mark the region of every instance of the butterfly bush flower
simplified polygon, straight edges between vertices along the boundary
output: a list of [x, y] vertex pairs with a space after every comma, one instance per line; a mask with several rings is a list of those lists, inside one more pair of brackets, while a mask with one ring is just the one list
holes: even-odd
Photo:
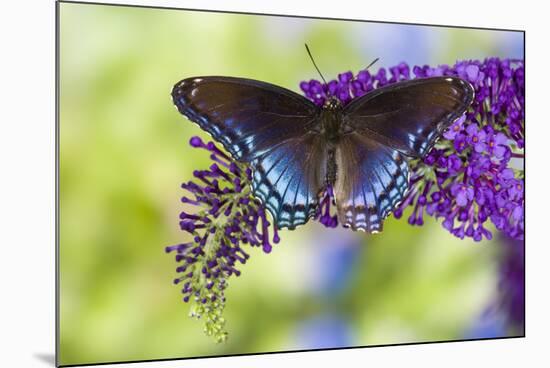
[[[373, 73], [363, 70], [354, 75], [350, 72], [339, 74], [337, 79], [324, 84], [316, 80], [301, 82], [300, 88], [309, 99], [320, 107], [329, 96], [336, 96], [344, 105], [374, 89], [405, 80], [435, 76], [457, 76], [470, 82], [475, 88], [475, 100], [465, 115], [451, 125], [440, 140], [423, 159], [410, 159], [411, 176], [409, 192], [393, 213], [398, 219], [408, 207], [413, 207], [407, 221], [412, 225], [423, 225], [425, 214], [442, 220], [443, 227], [459, 238], [470, 237], [477, 241], [493, 236], [486, 226], [486, 221], [491, 221], [497, 229], [515, 239], [523, 239], [524, 227], [524, 181], [523, 168], [512, 165], [512, 159], [523, 159], [524, 137], [524, 61], [492, 58], [483, 61], [461, 61], [452, 66], [416, 66], [412, 69], [405, 63]], [[181, 287], [184, 302], [192, 304], [190, 315], [204, 320], [206, 333], [220, 342], [226, 340], [225, 321], [222, 315], [225, 304], [225, 291], [230, 277], [240, 275], [239, 265], [245, 264], [249, 257], [247, 247], [261, 247], [266, 254], [272, 251], [272, 245], [279, 242], [276, 225], [269, 222], [266, 209], [251, 192], [252, 170], [246, 165], [235, 161], [212, 142], [205, 143], [198, 136], [190, 139], [190, 146], [208, 151], [213, 162], [208, 170], [196, 170], [193, 174], [195, 179], [181, 185], [187, 194], [181, 200], [186, 206], [179, 219], [180, 229], [188, 234], [186, 242], [166, 247], [166, 252], [175, 254], [177, 278], [173, 282]], [[317, 211], [313, 219], [330, 228], [338, 226], [332, 186], [328, 186], [320, 196]]]
[[[470, 237], [477, 241], [483, 238], [492, 239], [492, 232], [487, 229], [486, 222], [491, 221], [497, 229], [516, 239], [524, 239], [524, 178], [523, 167], [514, 166], [512, 159], [523, 159], [524, 137], [524, 64], [522, 60], [490, 58], [481, 61], [459, 61], [454, 66], [442, 65], [437, 67], [421, 66], [409, 67], [405, 62], [388, 69], [380, 68], [375, 74], [363, 69], [355, 76], [350, 72], [339, 74], [337, 80], [331, 80], [325, 85], [316, 80], [304, 81], [299, 85], [305, 95], [320, 107], [329, 96], [335, 96], [346, 104], [374, 89], [405, 80], [437, 76], [457, 76], [470, 82], [475, 90], [475, 99], [467, 112], [447, 129], [442, 138], [422, 160], [416, 159], [411, 160], [411, 184], [408, 193], [402, 202], [393, 212], [395, 217], [400, 218], [406, 208], [413, 207], [408, 222], [412, 225], [423, 225], [425, 214], [442, 219], [442, 226], [458, 238]], [[336, 219], [330, 221], [330, 204], [334, 199], [328, 190], [324, 213], [319, 219], [325, 225], [336, 226]]]
[[254, 247], [260, 247], [268, 254], [272, 249], [272, 243], [279, 243], [277, 229], [273, 226], [273, 239], [270, 238], [269, 228], [270, 224], [267, 218], [266, 211], [252, 195], [250, 185], [252, 178], [251, 169], [234, 161], [211, 142], [205, 143], [198, 137], [193, 137], [190, 141], [190, 146], [207, 150], [213, 163], [208, 170], [196, 170], [194, 174], [195, 180], [182, 184], [182, 188], [188, 193], [180, 200], [195, 210], [180, 212], [180, 229], [189, 234], [190, 241], [166, 247], [166, 253], [174, 252], [176, 261], [179, 265], [175, 270], [180, 276], [174, 279], [174, 284], [182, 285], [183, 302], [194, 302], [190, 315], [196, 317], [205, 319], [205, 333], [212, 335], [219, 341], [225, 341], [227, 334], [224, 328], [225, 322], [222, 314], [225, 303], [224, 291], [228, 285], [227, 279], [232, 275], [239, 276], [238, 264], [245, 264], [250, 255], [242, 248], [245, 244]]

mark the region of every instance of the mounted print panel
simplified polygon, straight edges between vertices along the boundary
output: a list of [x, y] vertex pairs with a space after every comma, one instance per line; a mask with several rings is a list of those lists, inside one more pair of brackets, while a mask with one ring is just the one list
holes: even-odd
[[62, 366], [284, 352], [515, 337], [523, 337], [525, 313], [524, 282], [524, 31], [500, 30], [205, 11], [59, 2], [58, 7], [58, 238], [57, 363]]

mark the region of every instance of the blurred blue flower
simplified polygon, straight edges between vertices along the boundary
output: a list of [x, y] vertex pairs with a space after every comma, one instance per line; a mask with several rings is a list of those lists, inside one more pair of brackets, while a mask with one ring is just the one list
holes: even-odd
[[345, 319], [337, 315], [327, 314], [316, 316], [303, 322], [298, 328], [296, 334], [297, 346], [304, 349], [311, 349], [332, 348], [353, 346], [354, 342], [353, 331], [349, 322]]
[[503, 244], [499, 270], [500, 274], [500, 278], [498, 288], [498, 296], [494, 306], [504, 317], [509, 328], [515, 333], [523, 334], [525, 321], [525, 246], [523, 240], [517, 240], [505, 237]]
[[313, 272], [313, 279], [311, 283], [311, 291], [319, 296], [327, 299], [324, 304], [334, 300], [345, 291], [353, 274], [355, 264], [359, 254], [365, 250], [364, 238], [343, 228], [338, 228], [329, 230], [320, 228], [315, 234], [312, 243], [315, 248], [315, 252], [311, 253], [313, 257], [311, 271]]
[[520, 336], [524, 334], [525, 317], [525, 288], [524, 245], [523, 241], [512, 239], [503, 235], [501, 244], [498, 271], [499, 271], [496, 297], [482, 314], [476, 321], [470, 330], [466, 332], [464, 337], [468, 339], [475, 338], [488, 338], [508, 336]]
[[497, 314], [488, 312], [489, 313], [485, 313], [475, 321], [474, 325], [465, 333], [464, 338], [467, 339], [473, 339], [496, 338], [507, 336], [506, 325], [505, 321], [499, 316]]

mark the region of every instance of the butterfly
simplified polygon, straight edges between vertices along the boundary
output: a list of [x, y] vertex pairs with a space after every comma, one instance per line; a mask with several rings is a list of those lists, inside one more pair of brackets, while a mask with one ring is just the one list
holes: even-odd
[[250, 165], [253, 171], [252, 192], [270, 212], [277, 227], [293, 229], [305, 223], [317, 213], [321, 194], [330, 186], [333, 190], [338, 219], [343, 226], [372, 233], [382, 231], [383, 221], [404, 198], [409, 187], [409, 168], [407, 160], [411, 158], [423, 158], [445, 130], [467, 110], [474, 97], [473, 87], [466, 81], [455, 77], [435, 77], [399, 82], [373, 90], [343, 106], [336, 97], [330, 96], [322, 106], [318, 106], [306, 98], [288, 89], [258, 80], [221, 76], [207, 76], [183, 79], [174, 86], [172, 92], [173, 101], [179, 112], [207, 132], [228, 151], [235, 160]]

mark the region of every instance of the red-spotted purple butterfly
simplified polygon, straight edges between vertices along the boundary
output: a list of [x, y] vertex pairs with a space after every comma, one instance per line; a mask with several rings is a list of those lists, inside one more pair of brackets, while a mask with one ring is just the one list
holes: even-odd
[[320, 194], [329, 186], [333, 189], [339, 221], [345, 226], [373, 233], [381, 230], [383, 221], [405, 196], [409, 186], [409, 170], [406, 158], [423, 158], [445, 130], [466, 111], [474, 97], [474, 89], [467, 81], [454, 77], [435, 77], [400, 82], [376, 89], [343, 106], [337, 98], [329, 97], [324, 105], [319, 107], [304, 97], [290, 90], [268, 83], [244, 78], [208, 76], [188, 78], [177, 83], [172, 90], [173, 101], [180, 112], [207, 132], [227, 150], [235, 160], [249, 164], [253, 170], [253, 192], [270, 211], [278, 228], [293, 228], [307, 222], [318, 210]]

